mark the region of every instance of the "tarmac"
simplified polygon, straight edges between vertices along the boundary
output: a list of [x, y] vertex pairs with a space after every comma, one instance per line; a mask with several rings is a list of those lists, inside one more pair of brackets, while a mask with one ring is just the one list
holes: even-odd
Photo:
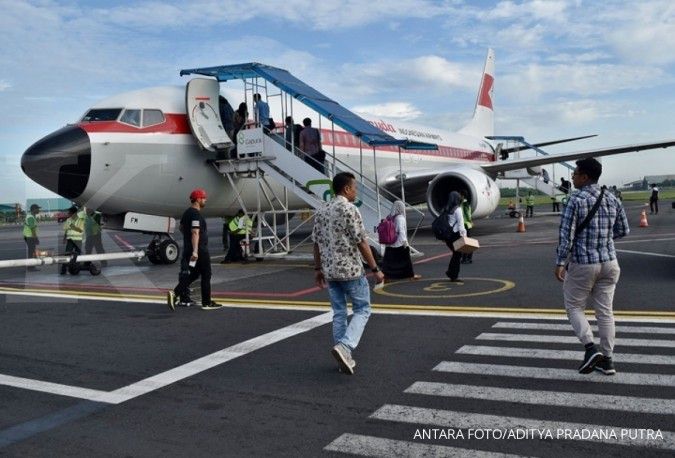
[[[373, 313], [355, 356], [357, 365], [354, 377], [339, 373], [331, 356], [330, 310], [326, 291], [314, 286], [312, 262], [296, 259], [267, 259], [257, 262], [221, 264], [220, 221], [209, 219], [213, 298], [227, 306], [221, 309], [179, 308], [172, 313], [165, 304], [165, 292], [177, 282], [178, 266], [128, 260], [112, 261], [101, 275], [58, 275], [56, 266], [43, 266], [36, 272], [13, 268], [0, 271], [0, 455], [15, 456], [216, 456], [308, 456], [352, 454], [370, 456], [457, 456], [498, 453], [533, 456], [672, 455], [675, 443], [675, 212], [664, 201], [659, 215], [649, 216], [649, 227], [638, 227], [642, 203], [626, 203], [632, 234], [616, 243], [622, 272], [613, 303], [617, 320], [616, 377], [575, 373], [582, 353], [564, 314], [561, 285], [553, 276], [559, 216], [537, 206], [523, 233], [516, 233], [517, 221], [496, 212], [491, 219], [478, 220], [472, 235], [482, 243], [471, 264], [461, 265], [462, 284], [451, 284], [444, 275], [450, 257], [446, 246], [432, 237], [428, 218], [410, 243], [424, 254], [413, 261], [421, 280], [392, 282], [372, 293]], [[0, 227], [0, 258], [14, 259], [26, 256], [19, 227]], [[103, 232], [106, 251], [123, 251], [147, 246], [149, 236], [116, 232]], [[41, 247], [56, 249], [59, 237], [57, 224], [41, 226]], [[308, 256], [309, 245], [293, 253]]]

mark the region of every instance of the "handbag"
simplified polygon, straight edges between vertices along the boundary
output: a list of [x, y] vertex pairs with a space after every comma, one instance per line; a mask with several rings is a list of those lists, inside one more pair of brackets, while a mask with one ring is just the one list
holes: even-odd
[[597, 212], [601, 203], [604, 193], [605, 189], [601, 187], [601, 192], [598, 198], [586, 217], [577, 227], [575, 231], [575, 235], [571, 242], [570, 247], [570, 251], [567, 262], [565, 264], [565, 270], [568, 270], [569, 262], [570, 264], [571, 251], [575, 243], [578, 236], [588, 225]]

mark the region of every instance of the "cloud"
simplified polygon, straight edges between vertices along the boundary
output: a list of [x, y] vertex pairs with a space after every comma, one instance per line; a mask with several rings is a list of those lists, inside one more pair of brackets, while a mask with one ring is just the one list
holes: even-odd
[[11, 88], [12, 86], [10, 83], [5, 80], [0, 80], [0, 92], [5, 91]]
[[377, 117], [383, 117], [396, 119], [409, 120], [417, 118], [423, 113], [413, 105], [406, 102], [388, 102], [388, 103], [369, 105], [362, 105], [353, 107], [353, 111], [358, 112], [356, 113], [371, 115]]

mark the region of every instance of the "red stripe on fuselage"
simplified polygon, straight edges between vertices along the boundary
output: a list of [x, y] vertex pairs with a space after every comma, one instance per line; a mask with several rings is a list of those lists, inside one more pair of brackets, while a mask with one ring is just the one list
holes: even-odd
[[[90, 133], [154, 133], [177, 134], [191, 134], [187, 116], [183, 114], [165, 114], [165, 122], [144, 128], [136, 127], [116, 121], [104, 121], [82, 122], [77, 125]], [[415, 154], [426, 156], [461, 159], [486, 162], [495, 160], [494, 155], [490, 152], [438, 145], [438, 150], [403, 150], [402, 154]], [[328, 147], [345, 148], [352, 148], [357, 149], [361, 146], [364, 151], [369, 151], [373, 148], [366, 144], [362, 144], [358, 138], [347, 132], [339, 131], [333, 132], [327, 129], [322, 129], [321, 133], [324, 150]], [[379, 146], [374, 149], [380, 152], [398, 153], [398, 148], [394, 146]], [[282, 126], [278, 125], [277, 132], [283, 135]]]
[[144, 128], [137, 127], [116, 121], [103, 121], [81, 122], [77, 125], [87, 132], [94, 133], [106, 132], [111, 133], [156, 133], [179, 134], [192, 134], [188, 122], [186, 114], [165, 114], [165, 122]]

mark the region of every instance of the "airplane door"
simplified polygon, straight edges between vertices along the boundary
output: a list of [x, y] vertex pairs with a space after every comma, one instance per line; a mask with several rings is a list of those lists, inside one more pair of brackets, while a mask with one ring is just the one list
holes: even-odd
[[209, 151], [225, 150], [234, 145], [223, 127], [219, 112], [219, 81], [212, 79], [196, 78], [189, 81], [186, 86], [186, 105], [189, 123], [193, 134], [203, 148]]

